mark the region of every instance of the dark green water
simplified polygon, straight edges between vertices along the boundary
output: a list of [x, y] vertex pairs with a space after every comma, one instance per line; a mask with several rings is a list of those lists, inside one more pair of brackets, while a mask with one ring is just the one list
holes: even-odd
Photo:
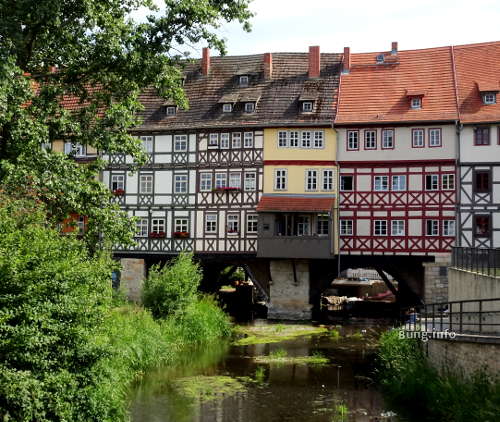
[[[132, 391], [131, 418], [134, 422], [321, 422], [355, 421], [359, 422], [396, 421], [394, 414], [388, 409], [371, 376], [375, 340], [384, 328], [357, 325], [339, 328], [341, 336], [338, 340], [327, 334], [305, 337], [278, 343], [243, 346], [232, 346], [222, 343], [187, 352], [183, 364], [176, 368], [159, 370], [148, 374]], [[262, 374], [256, 381], [245, 383], [245, 390], [235, 394], [222, 393], [206, 401], [206, 397], [191, 398], [180, 392], [175, 383], [182, 378], [199, 375], [212, 376], [222, 375], [234, 378], [243, 377], [256, 379], [256, 371]], [[329, 358], [330, 363], [323, 365], [296, 363], [258, 363], [253, 358], [272, 354], [284, 350], [289, 357], [311, 356], [318, 353]]]

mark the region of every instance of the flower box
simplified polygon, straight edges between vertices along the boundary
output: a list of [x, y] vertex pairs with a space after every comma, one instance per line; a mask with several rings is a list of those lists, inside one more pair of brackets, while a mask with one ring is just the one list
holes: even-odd
[[164, 238], [166, 237], [166, 233], [162, 231], [158, 232], [150, 232], [149, 235], [150, 238]]
[[217, 188], [214, 188], [213, 191], [216, 192], [237, 192], [241, 190], [241, 188], [237, 187], [221, 187]]
[[189, 238], [189, 232], [184, 232], [184, 231], [182, 232], [174, 232], [173, 235], [174, 238]]
[[238, 234], [239, 232], [238, 230], [234, 230], [228, 229], [227, 232], [229, 234]]
[[113, 195], [118, 196], [123, 196], [125, 194], [125, 190], [123, 189], [116, 189], [112, 191]]

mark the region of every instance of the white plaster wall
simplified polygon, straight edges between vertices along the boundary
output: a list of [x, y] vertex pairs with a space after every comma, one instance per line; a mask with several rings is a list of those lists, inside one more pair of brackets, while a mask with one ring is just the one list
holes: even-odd
[[154, 172], [154, 183], [155, 185], [154, 190], [156, 194], [168, 194], [172, 193], [172, 171], [168, 170], [159, 170]]
[[500, 145], [498, 145], [498, 128], [496, 125], [490, 126], [490, 145], [482, 145], [480, 146], [474, 145], [474, 126], [470, 125], [463, 126], [460, 136], [460, 162], [500, 162]]
[[127, 175], [126, 186], [126, 192], [129, 193], [133, 194], [138, 192], [138, 174], [136, 171], [135, 173]]
[[155, 137], [155, 152], [172, 152], [172, 135], [160, 135]]
[[[398, 160], [415, 160], [452, 159], [456, 158], [456, 134], [455, 125], [438, 125], [428, 126], [419, 125], [407, 127], [399, 127], [391, 128], [395, 130], [395, 149], [381, 149], [381, 145], [382, 137], [380, 128], [377, 128], [377, 150], [364, 150], [364, 129], [359, 129], [359, 151], [347, 151], [346, 144], [346, 136], [347, 130], [344, 128], [337, 128], [339, 146], [338, 149], [338, 161], [375, 161]], [[425, 129], [425, 142], [426, 146], [423, 148], [412, 148], [412, 128], [421, 128]], [[428, 147], [429, 134], [428, 128], [442, 128], [442, 147]], [[374, 128], [366, 128], [370, 130], [374, 130]], [[387, 126], [388, 129], [392, 127]]]

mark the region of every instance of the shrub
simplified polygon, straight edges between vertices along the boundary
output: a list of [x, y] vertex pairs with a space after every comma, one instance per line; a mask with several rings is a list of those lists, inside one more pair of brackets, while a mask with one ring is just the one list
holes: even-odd
[[193, 254], [185, 253], [181, 253], [171, 264], [162, 266], [164, 267], [160, 268], [159, 264], [152, 267], [144, 284], [142, 296], [144, 305], [150, 310], [155, 318], [165, 318], [172, 314], [184, 312], [188, 306], [196, 300], [197, 294], [197, 290], [202, 278], [202, 273], [199, 265], [193, 261]]

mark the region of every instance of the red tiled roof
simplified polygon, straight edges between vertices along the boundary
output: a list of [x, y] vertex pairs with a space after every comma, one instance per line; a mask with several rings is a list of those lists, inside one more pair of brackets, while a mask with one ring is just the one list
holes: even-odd
[[257, 211], [260, 212], [286, 211], [293, 212], [329, 212], [333, 210], [334, 198], [328, 197], [303, 197], [279, 195], [280, 196], [263, 196], [260, 200], [257, 206]]
[[[391, 122], [446, 121], [458, 119], [451, 47], [441, 47], [418, 50], [399, 51], [397, 55], [392, 56], [388, 53], [373, 53], [351, 54], [351, 73], [342, 75], [339, 92], [339, 100], [335, 124]], [[422, 109], [411, 109], [407, 91], [425, 94]], [[376, 55], [385, 54], [384, 63], [376, 64]]]
[[475, 123], [491, 121], [500, 121], [500, 98], [496, 98], [498, 103], [484, 106], [479, 90], [492, 87], [492, 83], [498, 88], [500, 77], [500, 42], [489, 42], [491, 43], [474, 44], [458, 46], [453, 47], [457, 77], [458, 94], [460, 118], [463, 123]]

